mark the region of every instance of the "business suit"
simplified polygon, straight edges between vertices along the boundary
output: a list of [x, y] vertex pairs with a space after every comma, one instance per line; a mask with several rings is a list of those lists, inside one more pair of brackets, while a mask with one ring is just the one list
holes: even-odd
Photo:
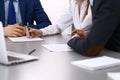
[[[30, 27], [39, 29], [47, 26], [51, 24], [51, 23], [48, 17], [44, 11], [41, 4], [40, 4], [39, 0], [30, 0], [32, 1], [28, 0], [19, 0], [19, 5], [21, 16], [22, 21], [22, 25], [26, 25], [28, 21], [30, 25]], [[0, 0], [0, 11], [1, 9], [0, 14], [0, 21], [2, 21], [4, 26], [5, 26], [5, 13], [4, 0]], [[36, 21], [37, 25], [33, 25], [33, 22]]]
[[79, 37], [76, 37], [72, 39], [68, 42], [68, 45], [72, 48], [77, 52], [83, 55], [88, 56], [94, 56], [98, 55], [101, 50], [105, 47], [112, 50], [117, 51], [119, 51], [120, 53], [120, 7], [119, 3], [120, 5], [120, 0], [94, 0], [92, 11], [93, 21], [92, 27], [89, 34], [88, 33], [88, 37], [83, 39]]

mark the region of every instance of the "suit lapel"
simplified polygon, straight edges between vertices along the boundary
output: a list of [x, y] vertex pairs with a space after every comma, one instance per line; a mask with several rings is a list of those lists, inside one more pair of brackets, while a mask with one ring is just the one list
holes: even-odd
[[5, 9], [4, 4], [4, 0], [0, 0], [0, 21], [2, 21], [3, 25], [4, 27], [5, 25]]
[[25, 0], [19, 0], [19, 5], [21, 17], [22, 23], [22, 25], [26, 25], [26, 21], [25, 23], [26, 19], [26, 15], [25, 17], [26, 9], [25, 4]]

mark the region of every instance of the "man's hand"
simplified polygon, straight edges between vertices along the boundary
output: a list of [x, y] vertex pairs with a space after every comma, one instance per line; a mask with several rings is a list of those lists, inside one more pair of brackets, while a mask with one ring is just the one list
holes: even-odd
[[72, 31], [73, 36], [72, 37], [72, 38], [77, 37], [86, 38], [87, 36], [87, 34], [84, 29], [76, 29]]
[[34, 37], [41, 37], [43, 34], [41, 30], [33, 29], [31, 28], [29, 32], [30, 34], [31, 32], [31, 36]]
[[4, 28], [4, 35], [8, 37], [18, 37], [26, 35], [25, 34], [25, 28], [19, 25], [19, 24], [15, 24], [13, 25], [9, 25], [5, 27]]

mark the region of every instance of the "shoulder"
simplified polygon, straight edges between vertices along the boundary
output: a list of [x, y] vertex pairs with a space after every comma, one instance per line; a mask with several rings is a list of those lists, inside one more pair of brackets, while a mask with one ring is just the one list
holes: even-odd
[[30, 0], [32, 1], [28, 0], [21, 0], [21, 2], [24, 2], [27, 7], [31, 7], [31, 8], [35, 6], [35, 7], [39, 5], [41, 5], [41, 4], [40, 0]]
[[32, 1], [28, 0], [23, 0], [27, 3], [32, 3], [33, 4], [37, 2], [40, 2], [40, 0], [30, 0]]

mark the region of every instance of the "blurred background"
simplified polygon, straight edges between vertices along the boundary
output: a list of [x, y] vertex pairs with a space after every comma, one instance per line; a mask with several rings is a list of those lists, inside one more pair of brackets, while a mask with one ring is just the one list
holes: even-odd
[[55, 23], [57, 20], [63, 13], [68, 7], [69, 3], [69, 0], [40, 0], [43, 7], [45, 11], [48, 15], [50, 19], [52, 22], [53, 23]]
[[[67, 8], [68, 10], [69, 4], [69, 0], [40, 0], [43, 7], [49, 18], [53, 24], [57, 22], [57, 20], [62, 16], [60, 15], [64, 15], [63, 14], [66, 10]], [[65, 36], [71, 32], [71, 27], [69, 27], [69, 28], [65, 30], [62, 34]]]

